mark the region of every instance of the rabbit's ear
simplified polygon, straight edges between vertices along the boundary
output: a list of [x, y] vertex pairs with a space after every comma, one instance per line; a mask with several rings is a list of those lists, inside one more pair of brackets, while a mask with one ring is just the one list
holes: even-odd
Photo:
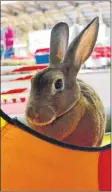
[[70, 68], [72, 64], [75, 68], [75, 71], [78, 72], [81, 66], [81, 64], [85, 64], [83, 63], [88, 59], [92, 52], [96, 42], [98, 33], [99, 25], [99, 18], [97, 17], [93, 19], [83, 30], [72, 42], [68, 48], [67, 52], [65, 56], [64, 62], [68, 64], [68, 65]]
[[59, 22], [61, 23], [56, 24], [53, 28], [51, 32], [50, 47], [50, 64], [53, 65], [58, 64], [56, 63], [61, 63], [63, 61], [66, 51], [68, 44], [69, 32], [69, 28], [67, 24], [63, 22]]

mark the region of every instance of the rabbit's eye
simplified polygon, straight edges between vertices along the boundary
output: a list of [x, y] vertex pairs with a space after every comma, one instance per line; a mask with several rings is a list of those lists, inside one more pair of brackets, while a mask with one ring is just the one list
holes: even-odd
[[63, 79], [58, 79], [55, 83], [55, 89], [58, 90], [63, 90], [64, 86], [64, 84]]

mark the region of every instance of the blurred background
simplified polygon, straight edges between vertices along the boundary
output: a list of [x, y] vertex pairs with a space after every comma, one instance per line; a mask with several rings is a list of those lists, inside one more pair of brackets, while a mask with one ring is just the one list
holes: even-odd
[[100, 20], [100, 24], [98, 38], [94, 49], [92, 54], [88, 60], [84, 64], [81, 69], [78, 76], [83, 80], [92, 86], [97, 92], [101, 98], [104, 104], [107, 115], [110, 115], [110, 72], [111, 60], [110, 31], [110, 15], [111, 3], [108, 1], [94, 1], [91, 0], [87, 1], [12, 1], [1, 1], [1, 56], [1, 107], [3, 111], [12, 116], [20, 115], [24, 113], [26, 103], [30, 88], [30, 79], [34, 73], [41, 70], [49, 65], [49, 54], [50, 36], [51, 30], [54, 25], [59, 22], [64, 21], [69, 24], [69, 34], [70, 32], [69, 44], [75, 36], [91, 21], [94, 17], [99, 16]]

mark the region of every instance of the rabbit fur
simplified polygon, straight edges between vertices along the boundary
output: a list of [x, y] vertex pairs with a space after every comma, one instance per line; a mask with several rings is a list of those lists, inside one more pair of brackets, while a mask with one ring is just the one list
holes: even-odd
[[103, 104], [98, 95], [92, 88], [84, 82], [78, 79], [77, 76], [82, 64], [88, 59], [92, 52], [96, 42], [98, 33], [99, 25], [99, 19], [100, 18], [96, 17], [82, 30], [78, 36], [74, 38], [68, 48], [69, 28], [67, 24], [63, 22], [56, 24], [53, 28], [51, 32], [50, 49], [50, 63], [48, 68], [43, 70], [40, 72], [35, 74], [31, 80], [31, 88], [29, 97], [26, 105], [25, 116], [28, 126], [40, 133], [57, 140], [70, 144], [82, 146], [93, 147], [97, 147], [101, 145], [103, 137], [105, 132], [106, 124], [106, 117]]

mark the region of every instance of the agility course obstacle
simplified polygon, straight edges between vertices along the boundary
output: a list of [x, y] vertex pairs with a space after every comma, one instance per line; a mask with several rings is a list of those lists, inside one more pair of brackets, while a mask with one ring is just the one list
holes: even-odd
[[87, 191], [111, 191], [110, 184], [110, 162], [111, 148], [111, 144], [109, 144], [99, 148], [91, 148], [75, 146], [69, 145], [44, 136], [32, 130], [28, 127], [24, 125], [16, 119], [12, 119], [8, 116], [1, 110], [2, 125], [1, 136], [1, 148], [2, 152], [1, 157], [1, 191], [11, 191], [16, 190], [20, 191], [47, 190], [71, 190], [80, 191], [78, 190]]
[[27, 65], [21, 66], [2, 66], [1, 75], [10, 74], [18, 72], [20, 73], [23, 72], [35, 71], [44, 69], [44, 68], [48, 67], [48, 64], [41, 64], [43, 65], [39, 65], [25, 66]]

